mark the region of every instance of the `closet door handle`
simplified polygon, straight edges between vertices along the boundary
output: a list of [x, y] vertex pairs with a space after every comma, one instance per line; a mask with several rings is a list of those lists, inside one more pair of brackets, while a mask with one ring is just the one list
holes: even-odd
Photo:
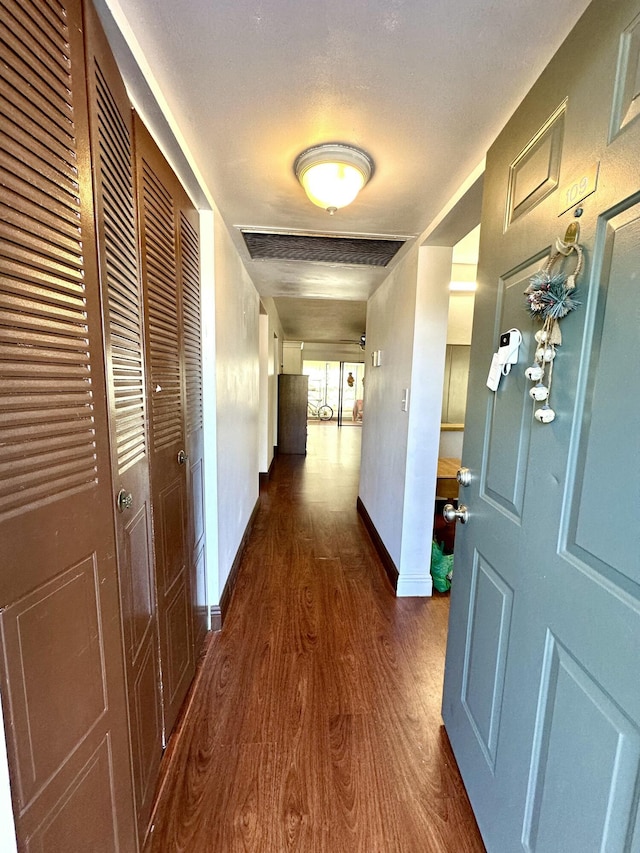
[[183, 465], [187, 463], [188, 457], [185, 451], [184, 450], [180, 450], [177, 455], [177, 461], [179, 465]]
[[122, 513], [126, 510], [131, 508], [133, 504], [133, 498], [132, 493], [128, 492], [124, 489], [121, 489], [118, 493], [116, 499], [116, 503], [118, 511]]

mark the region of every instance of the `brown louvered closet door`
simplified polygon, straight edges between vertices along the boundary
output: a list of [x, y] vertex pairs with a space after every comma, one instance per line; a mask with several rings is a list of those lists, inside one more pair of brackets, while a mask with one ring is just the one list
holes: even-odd
[[187, 467], [184, 421], [184, 390], [178, 248], [178, 220], [175, 196], [180, 189], [176, 178], [139, 118], [134, 118], [137, 185], [144, 301], [148, 396], [150, 400], [150, 445], [151, 479], [163, 698], [165, 738], [169, 736], [195, 671], [192, 635], [192, 600], [188, 550]]
[[179, 230], [179, 253], [181, 268], [186, 429], [186, 446], [188, 458], [189, 525], [188, 536], [192, 594], [194, 654], [196, 658], [202, 646], [208, 625], [207, 583], [205, 561], [203, 434], [202, 350], [201, 319], [199, 228], [199, 215], [184, 193], [180, 199]]
[[89, 154], [81, 9], [76, 0], [1, 0], [0, 35], [1, 114], [0, 175], [1, 194], [0, 305], [0, 576], [1, 681], [19, 849], [31, 851], [132, 851], [136, 849], [112, 516], [112, 497]]
[[133, 153], [133, 117], [127, 94], [93, 7], [87, 2], [85, 12], [91, 136], [95, 178], [94, 189], [102, 299], [114, 493], [112, 505], [115, 523], [129, 710], [133, 775], [139, 838], [141, 843], [148, 827], [163, 747], [162, 710], [160, 687], [159, 646], [152, 547], [152, 529], [145, 382], [142, 295], [139, 272]]

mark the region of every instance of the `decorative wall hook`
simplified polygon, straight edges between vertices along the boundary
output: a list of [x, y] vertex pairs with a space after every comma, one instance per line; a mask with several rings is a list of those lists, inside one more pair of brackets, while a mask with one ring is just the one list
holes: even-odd
[[[562, 243], [565, 248], [570, 245], [578, 242], [580, 233], [580, 222], [575, 218], [568, 226], [565, 233], [564, 239]], [[567, 252], [563, 252], [563, 254], [567, 254]]]

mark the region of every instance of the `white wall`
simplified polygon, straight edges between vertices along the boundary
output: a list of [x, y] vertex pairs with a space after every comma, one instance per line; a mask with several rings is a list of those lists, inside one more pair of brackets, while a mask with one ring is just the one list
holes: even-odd
[[277, 438], [277, 377], [280, 372], [283, 359], [283, 331], [273, 298], [264, 297], [261, 302], [259, 341], [260, 349], [260, 382], [259, 469], [262, 474], [268, 472], [274, 457], [274, 449]]
[[464, 435], [464, 430], [458, 430], [452, 431], [450, 430], [442, 430], [440, 435], [439, 456], [445, 458], [455, 458], [460, 459], [462, 455], [462, 450]]
[[243, 535], [258, 498], [259, 444], [259, 297], [232, 243], [226, 227], [219, 216], [215, 216], [214, 238], [215, 242], [216, 378], [217, 411], [216, 428], [217, 433], [218, 571], [218, 590], [221, 594]]
[[[412, 251], [400, 262], [368, 301], [366, 328], [366, 358], [367, 370], [364, 393], [365, 416], [363, 426], [359, 496], [395, 565], [400, 568], [404, 503], [404, 486], [409, 418], [407, 413], [401, 411], [402, 388], [410, 386], [416, 291], [417, 251]], [[381, 350], [381, 367], [371, 367], [371, 352]]]
[[[447, 337], [446, 343], [453, 345], [469, 345], [471, 341], [475, 296], [475, 292], [454, 291], [449, 294], [449, 307]], [[464, 430], [451, 431], [447, 430], [441, 430], [439, 456], [446, 458], [461, 458], [464, 435]], [[456, 265], [458, 269], [456, 280], [474, 280], [477, 269], [476, 265], [459, 265], [453, 264], [452, 280], [456, 274]], [[461, 266], [468, 267], [472, 270], [463, 277], [459, 271]]]
[[218, 505], [216, 385], [216, 331], [214, 213], [210, 211], [200, 211], [201, 287], [203, 382], [204, 465], [205, 556], [207, 587], [207, 599], [209, 606], [219, 603], [220, 593], [218, 578]]
[[273, 458], [275, 446], [277, 442], [278, 418], [278, 376], [282, 372], [283, 354], [283, 342], [284, 334], [272, 300], [268, 300], [273, 304], [269, 310], [271, 343], [270, 348], [269, 381], [269, 446], [270, 450], [269, 461], [270, 465]]
[[[427, 595], [431, 594], [430, 557], [444, 366], [451, 257], [450, 248], [424, 247], [410, 253], [395, 269], [369, 300], [367, 312], [367, 375], [365, 385], [365, 416], [362, 441], [362, 458], [359, 495], [399, 572], [398, 595]], [[402, 412], [401, 403], [404, 388], [410, 388], [409, 412]], [[381, 350], [381, 367], [371, 367], [370, 355], [373, 350]]]
[[365, 361], [365, 354], [358, 344], [335, 344], [309, 343], [305, 342], [302, 354], [303, 361], [331, 361], [356, 363]]
[[469, 345], [471, 341], [475, 296], [475, 292], [458, 292], [450, 292], [447, 338], [447, 344], [458, 345]]
[[401, 559], [397, 595], [431, 595], [432, 581], [430, 570], [433, 519], [440, 437], [440, 428], [446, 346], [451, 249], [446, 247], [422, 247], [419, 251], [417, 277], [412, 382], [409, 415]]
[[[267, 472], [271, 461], [269, 446], [269, 349], [269, 317], [261, 309], [259, 320], [259, 472]], [[273, 447], [270, 452], [273, 453]]]
[[301, 374], [303, 357], [302, 351], [303, 347], [303, 343], [299, 341], [284, 341], [283, 348], [283, 372], [289, 374]]

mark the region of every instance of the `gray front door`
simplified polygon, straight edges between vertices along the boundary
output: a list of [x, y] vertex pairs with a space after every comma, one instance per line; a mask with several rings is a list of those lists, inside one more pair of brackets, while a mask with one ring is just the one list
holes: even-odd
[[[488, 156], [463, 462], [471, 471], [471, 485], [460, 488], [460, 500], [469, 507], [469, 523], [458, 527], [443, 707], [445, 724], [488, 850], [492, 853], [544, 852], [639, 851], [638, 803], [640, 787], [640, 686], [637, 674], [640, 639], [640, 291], [640, 3], [636, 0], [595, 0], [493, 146]], [[532, 275], [544, 265], [578, 209], [586, 266], [578, 283], [581, 306], [562, 322], [563, 340], [554, 363], [551, 405], [557, 416], [551, 424], [537, 423], [524, 369], [533, 362], [538, 324], [526, 314], [524, 291]], [[500, 333], [515, 327], [524, 334], [519, 361], [494, 395], [484, 384]], [[556, 268], [571, 273], [576, 262], [571, 258]]]

